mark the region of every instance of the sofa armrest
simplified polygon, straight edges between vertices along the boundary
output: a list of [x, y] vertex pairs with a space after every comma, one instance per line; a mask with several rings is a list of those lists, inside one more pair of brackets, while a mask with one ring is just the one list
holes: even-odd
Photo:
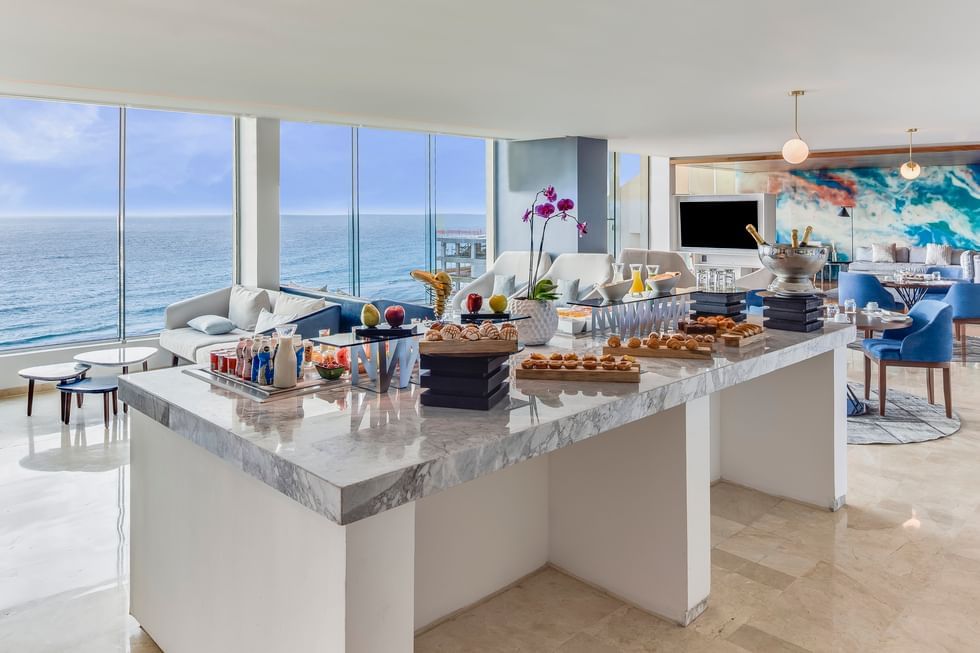
[[176, 302], [165, 308], [165, 329], [174, 329], [186, 327], [189, 320], [204, 315], [216, 315], [228, 317], [231, 286]]
[[331, 334], [339, 334], [340, 326], [341, 307], [336, 304], [331, 304], [323, 308], [300, 318], [295, 321], [297, 325], [297, 333], [304, 339], [319, 337], [321, 329], [329, 329]]
[[464, 286], [457, 292], [453, 296], [451, 301], [457, 312], [461, 313], [465, 312], [464, 307], [464, 303], [467, 296], [471, 293], [476, 293], [486, 297], [492, 292], [495, 275], [494, 271], [490, 270], [481, 275]]

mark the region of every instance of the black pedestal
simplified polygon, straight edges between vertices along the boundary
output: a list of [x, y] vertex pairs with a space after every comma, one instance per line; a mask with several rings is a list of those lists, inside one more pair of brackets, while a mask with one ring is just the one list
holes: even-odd
[[763, 295], [765, 323], [766, 328], [800, 332], [812, 332], [823, 328], [823, 322], [820, 318], [822, 310], [823, 301], [822, 297], [815, 295], [809, 295], [794, 297], [766, 293]]
[[480, 410], [489, 410], [509, 394], [509, 355], [463, 357], [455, 356], [434, 356], [422, 355], [420, 359], [420, 385], [426, 389], [420, 396], [420, 402], [427, 406]]
[[737, 322], [746, 320], [745, 307], [746, 292], [719, 292], [699, 291], [691, 294], [694, 318], [722, 316]]

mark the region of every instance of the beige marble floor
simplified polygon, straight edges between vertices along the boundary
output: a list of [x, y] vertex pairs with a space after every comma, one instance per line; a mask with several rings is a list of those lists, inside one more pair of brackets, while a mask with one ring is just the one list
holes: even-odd
[[[599, 653], [653, 651], [980, 651], [980, 365], [954, 366], [954, 404], [963, 419], [963, 430], [950, 438], [924, 444], [850, 447], [848, 507], [833, 515], [723, 483], [712, 490], [713, 574], [709, 609], [687, 630], [641, 612], [555, 571], [548, 569], [418, 637], [416, 651], [549, 651]], [[101, 407], [93, 403], [74, 413], [72, 427], [61, 427], [54, 393], [40, 396], [33, 419], [25, 418], [23, 397], [0, 400], [0, 651], [35, 652], [159, 651], [127, 613], [128, 437], [125, 421], [119, 419], [108, 433], [102, 427]], [[924, 394], [924, 372], [896, 370], [890, 377], [894, 387]], [[851, 377], [859, 378], [861, 358], [851, 353]]]

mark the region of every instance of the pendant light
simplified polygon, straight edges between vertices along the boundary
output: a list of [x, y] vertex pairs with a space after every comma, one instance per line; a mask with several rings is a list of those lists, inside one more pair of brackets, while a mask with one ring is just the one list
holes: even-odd
[[794, 99], [794, 130], [797, 136], [787, 141], [782, 148], [782, 155], [784, 160], [791, 164], [797, 164], [801, 163], [807, 159], [809, 152], [808, 145], [801, 139], [798, 129], [798, 103], [799, 97], [804, 95], [804, 90], [793, 90], [790, 94]]
[[912, 160], [912, 134], [918, 131], [916, 127], [907, 129], [909, 144], [909, 160], [900, 166], [900, 173], [902, 177], [908, 180], [913, 180], [920, 176], [921, 170], [921, 166]]

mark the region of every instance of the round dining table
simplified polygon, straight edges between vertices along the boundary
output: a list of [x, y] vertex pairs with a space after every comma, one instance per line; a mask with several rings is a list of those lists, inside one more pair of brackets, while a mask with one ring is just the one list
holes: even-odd
[[905, 304], [909, 309], [924, 297], [926, 293], [933, 289], [948, 289], [957, 282], [950, 279], [928, 280], [920, 279], [912, 280], [882, 279], [881, 283], [883, 287], [894, 289]]

